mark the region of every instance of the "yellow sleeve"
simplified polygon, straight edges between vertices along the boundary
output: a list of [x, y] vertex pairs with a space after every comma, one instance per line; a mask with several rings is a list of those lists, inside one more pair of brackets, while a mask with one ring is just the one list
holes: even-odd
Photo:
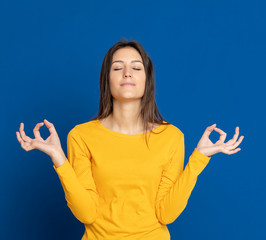
[[185, 152], [184, 138], [184, 134], [182, 133], [177, 140], [176, 148], [172, 152], [170, 159], [162, 174], [162, 175], [158, 190], [155, 204], [155, 208], [157, 219], [163, 224], [169, 224], [175, 221], [185, 208], [192, 191], [196, 183], [198, 175], [201, 173], [208, 163], [211, 157], [207, 156], [200, 152], [195, 148], [191, 155], [184, 171], [183, 172]]
[[89, 151], [85, 152], [85, 145], [78, 132], [74, 127], [69, 133], [67, 137], [67, 150], [68, 160], [58, 167], [53, 166], [58, 175], [64, 191], [67, 205], [70, 209], [75, 217], [81, 222], [85, 224], [90, 224], [94, 222], [97, 217], [97, 211], [99, 203], [99, 197], [96, 188], [95, 183], [92, 176], [91, 165], [91, 155]]

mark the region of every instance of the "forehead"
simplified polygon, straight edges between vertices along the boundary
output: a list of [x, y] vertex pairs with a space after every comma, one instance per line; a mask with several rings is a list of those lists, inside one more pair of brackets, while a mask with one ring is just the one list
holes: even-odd
[[123, 47], [125, 48], [121, 48], [116, 51], [113, 55], [113, 60], [118, 60], [129, 61], [133, 59], [142, 60], [141, 56], [137, 50], [135, 48], [131, 47]]

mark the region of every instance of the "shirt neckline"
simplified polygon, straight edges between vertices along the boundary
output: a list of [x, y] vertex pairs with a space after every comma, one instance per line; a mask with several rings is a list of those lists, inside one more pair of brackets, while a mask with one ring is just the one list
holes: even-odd
[[[102, 124], [99, 119], [96, 119], [95, 122], [99, 128], [100, 128], [106, 132], [110, 133], [111, 134], [119, 137], [130, 138], [137, 138], [141, 137], [145, 135], [145, 133], [137, 134], [126, 134], [117, 132], [110, 129], [102, 125]], [[164, 125], [162, 124], [152, 130], [153, 132], [156, 131], [160, 130]], [[145, 132], [148, 134], [152, 131], [147, 131], [149, 132]], [[164, 123], [166, 122], [164, 121], [163, 121]]]

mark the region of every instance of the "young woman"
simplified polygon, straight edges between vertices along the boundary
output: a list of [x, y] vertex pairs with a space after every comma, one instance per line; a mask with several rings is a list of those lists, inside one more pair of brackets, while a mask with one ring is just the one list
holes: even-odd
[[[122, 40], [116, 43], [107, 53], [103, 61], [100, 77], [100, 103], [98, 115], [87, 122], [77, 125], [67, 134], [67, 159], [62, 149], [58, 135], [53, 124], [46, 120], [36, 125], [33, 131], [36, 139], [32, 139], [25, 135], [23, 122], [20, 126], [20, 132], [16, 132], [18, 140], [24, 150], [39, 149], [50, 156], [55, 170], [58, 175], [65, 193], [67, 205], [77, 219], [85, 225], [85, 230], [82, 240], [115, 239], [170, 240], [170, 235], [166, 225], [174, 222], [184, 209], [199, 176], [208, 163], [212, 155], [221, 152], [227, 154], [234, 154], [240, 150], [237, 146], [243, 141], [243, 135], [237, 140], [240, 128], [236, 128], [234, 137], [225, 143], [226, 133], [220, 129], [216, 128], [216, 124], [207, 127], [198, 144], [191, 155], [184, 171], [184, 135], [179, 128], [165, 121], [159, 112], [155, 102], [155, 82], [152, 62], [139, 42]], [[49, 129], [50, 135], [45, 141], [40, 135], [39, 128], [44, 125]], [[219, 140], [214, 144], [210, 141], [209, 136], [214, 129], [221, 135]]]

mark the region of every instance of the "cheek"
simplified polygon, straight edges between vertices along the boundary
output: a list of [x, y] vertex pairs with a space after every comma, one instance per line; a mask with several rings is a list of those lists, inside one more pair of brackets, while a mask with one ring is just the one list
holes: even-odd
[[109, 76], [110, 80], [114, 79], [116, 77], [116, 73], [114, 72], [110, 72]]
[[120, 78], [119, 74], [115, 73], [110, 73], [109, 77], [109, 81], [110, 89], [111, 93], [116, 95], [119, 91], [120, 87], [120, 82], [121, 76]]
[[147, 76], [143, 75], [137, 79], [136, 80], [137, 88], [139, 92], [143, 92], [145, 91], [146, 81], [146, 77]]
[[110, 85], [113, 84], [117, 83], [120, 79], [121, 78], [119, 74], [120, 73], [113, 72], [111, 73], [110, 73], [109, 77]]
[[145, 73], [141, 74], [138, 78], [138, 84], [142, 86], [143, 87], [145, 87], [146, 77]]

